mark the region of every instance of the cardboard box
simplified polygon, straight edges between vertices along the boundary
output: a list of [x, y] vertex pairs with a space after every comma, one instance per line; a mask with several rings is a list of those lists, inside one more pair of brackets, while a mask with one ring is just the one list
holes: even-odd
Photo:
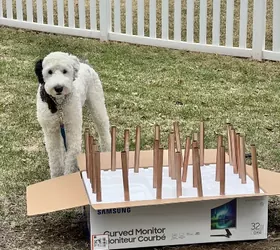
[[[182, 245], [199, 243], [222, 242], [249, 240], [258, 240], [267, 238], [267, 197], [246, 198], [238, 198], [185, 203], [179, 203], [157, 206], [150, 206], [100, 210], [90, 209], [91, 233], [92, 236], [91, 241], [92, 249], [96, 249], [98, 245], [98, 239], [105, 243], [109, 242], [110, 249], [128, 249], [144, 247], [155, 247], [173, 245]], [[216, 217], [215, 213], [222, 213], [228, 209], [227, 213], [232, 213], [233, 219], [227, 226], [224, 222], [220, 226], [218, 222], [210, 222]]]
[[[190, 153], [188, 180], [182, 185], [187, 185], [183, 193], [184, 197], [176, 198], [175, 191], [175, 184], [169, 183], [163, 178], [163, 199], [155, 199], [155, 194], [151, 187], [152, 179], [149, 167], [153, 165], [153, 151], [141, 151], [140, 158], [140, 171], [137, 177], [133, 175], [133, 171], [130, 172], [130, 189], [131, 197], [130, 201], [124, 202], [122, 190], [122, 179], [118, 175], [121, 168], [121, 161], [120, 152], [117, 152], [116, 172], [110, 172], [110, 153], [101, 153], [102, 183], [102, 202], [96, 202], [94, 193], [92, 194], [90, 184], [85, 171], [85, 154], [79, 154], [78, 161], [80, 172], [44, 181], [27, 187], [27, 216], [32, 216], [83, 206], [87, 207], [91, 238], [91, 249], [129, 249], [133, 248], [174, 245], [183, 245], [197, 243], [267, 239], [268, 207], [268, 195], [280, 195], [280, 174], [263, 169], [259, 169], [259, 176], [261, 192], [255, 195], [252, 178], [253, 174], [251, 166], [247, 166], [247, 184], [240, 184], [240, 179], [232, 171], [232, 167], [227, 164], [226, 173], [226, 195], [220, 197], [217, 184], [213, 179], [216, 157], [216, 149], [205, 149], [205, 166], [201, 167], [204, 196], [199, 198], [191, 184], [192, 158]], [[134, 152], [130, 150], [129, 166], [132, 171], [134, 160]], [[163, 165], [168, 166], [168, 153], [165, 149]], [[228, 156], [225, 160], [228, 164]], [[169, 170], [165, 169], [164, 173]]]

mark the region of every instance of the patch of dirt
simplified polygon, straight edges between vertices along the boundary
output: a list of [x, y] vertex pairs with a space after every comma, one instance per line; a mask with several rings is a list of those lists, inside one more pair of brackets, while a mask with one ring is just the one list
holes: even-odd
[[51, 214], [27, 218], [23, 225], [17, 225], [16, 223], [13, 225], [8, 224], [0, 226], [0, 250], [13, 250], [17, 249], [24, 250], [55, 250], [57, 249], [62, 250], [75, 249], [84, 250], [89, 249], [88, 235], [86, 219], [83, 213], [82, 214], [80, 209], [79, 211], [75, 213], [71, 211], [53, 213]]

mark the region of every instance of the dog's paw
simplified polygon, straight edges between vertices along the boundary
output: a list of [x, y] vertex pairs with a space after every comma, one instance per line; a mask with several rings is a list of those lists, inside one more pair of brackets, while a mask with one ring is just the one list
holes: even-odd
[[78, 172], [79, 170], [78, 166], [76, 164], [72, 166], [70, 166], [70, 167], [65, 169], [64, 174], [65, 175], [67, 175]]
[[51, 179], [56, 178], [62, 176], [63, 176], [64, 173], [61, 171], [55, 171], [50, 173]]
[[109, 135], [108, 137], [104, 139], [102, 138], [100, 141], [100, 148], [101, 152], [110, 152], [111, 150], [111, 138]]
[[109, 144], [104, 144], [106, 145], [102, 145], [100, 146], [101, 152], [110, 152], [111, 150], [111, 144], [107, 145]]

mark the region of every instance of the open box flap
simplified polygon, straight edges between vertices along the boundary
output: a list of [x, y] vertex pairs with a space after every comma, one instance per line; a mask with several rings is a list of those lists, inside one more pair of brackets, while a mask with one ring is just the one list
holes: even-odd
[[[153, 150], [143, 150], [140, 154], [140, 160], [139, 167], [149, 167], [153, 166]], [[102, 170], [111, 169], [111, 152], [101, 152], [100, 157], [101, 166]], [[216, 163], [216, 154], [217, 150], [215, 149], [206, 149], [205, 152], [205, 164], [212, 164]], [[86, 166], [85, 153], [80, 153], [77, 158], [78, 164], [80, 171], [84, 171], [86, 170]], [[116, 152], [116, 166], [117, 170], [122, 168], [121, 161], [121, 152]], [[129, 154], [129, 168], [133, 168], [134, 166], [134, 159], [135, 151], [130, 151]], [[164, 150], [163, 159], [163, 165], [168, 165], [168, 150]], [[189, 159], [189, 165], [192, 164], [192, 150], [190, 150]], [[226, 156], [226, 162], [230, 161], [229, 160], [229, 158], [227, 154]], [[184, 158], [184, 150], [182, 150], [182, 154]]]
[[51, 179], [38, 183], [31, 185], [27, 187], [27, 215], [29, 216], [43, 214], [56, 211], [78, 207], [88, 205], [89, 201], [86, 192], [81, 176], [80, 172], [79, 172]]
[[[258, 169], [259, 175], [259, 179], [260, 187], [263, 191], [269, 195], [280, 195], [280, 173], [278, 173], [264, 169], [260, 168]], [[246, 169], [247, 173], [251, 178], [253, 181], [253, 170], [252, 166], [250, 166], [246, 165]]]

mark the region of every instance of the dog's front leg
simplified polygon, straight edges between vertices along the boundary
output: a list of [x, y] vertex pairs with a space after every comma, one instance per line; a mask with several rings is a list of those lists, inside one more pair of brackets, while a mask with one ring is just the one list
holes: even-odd
[[67, 124], [65, 125], [66, 137], [67, 150], [65, 160], [65, 166], [64, 175], [70, 174], [78, 171], [77, 160], [77, 155], [81, 152], [82, 136], [82, 119], [79, 117], [75, 117], [75, 121], [73, 119], [71, 124]]
[[[105, 101], [101, 86], [97, 85], [92, 87], [89, 90], [87, 104], [89, 108], [94, 122], [95, 128], [99, 136], [100, 150], [104, 152], [109, 152], [111, 149], [111, 143], [110, 124], [108, 115], [105, 103]], [[98, 81], [99, 85], [101, 85], [100, 82], [99, 77], [97, 81]]]
[[59, 127], [56, 128], [58, 129], [50, 129], [47, 127], [43, 127], [44, 138], [46, 150], [48, 154], [50, 171], [51, 178], [62, 176], [64, 172], [64, 155], [62, 149], [62, 145], [60, 136], [59, 131]]

